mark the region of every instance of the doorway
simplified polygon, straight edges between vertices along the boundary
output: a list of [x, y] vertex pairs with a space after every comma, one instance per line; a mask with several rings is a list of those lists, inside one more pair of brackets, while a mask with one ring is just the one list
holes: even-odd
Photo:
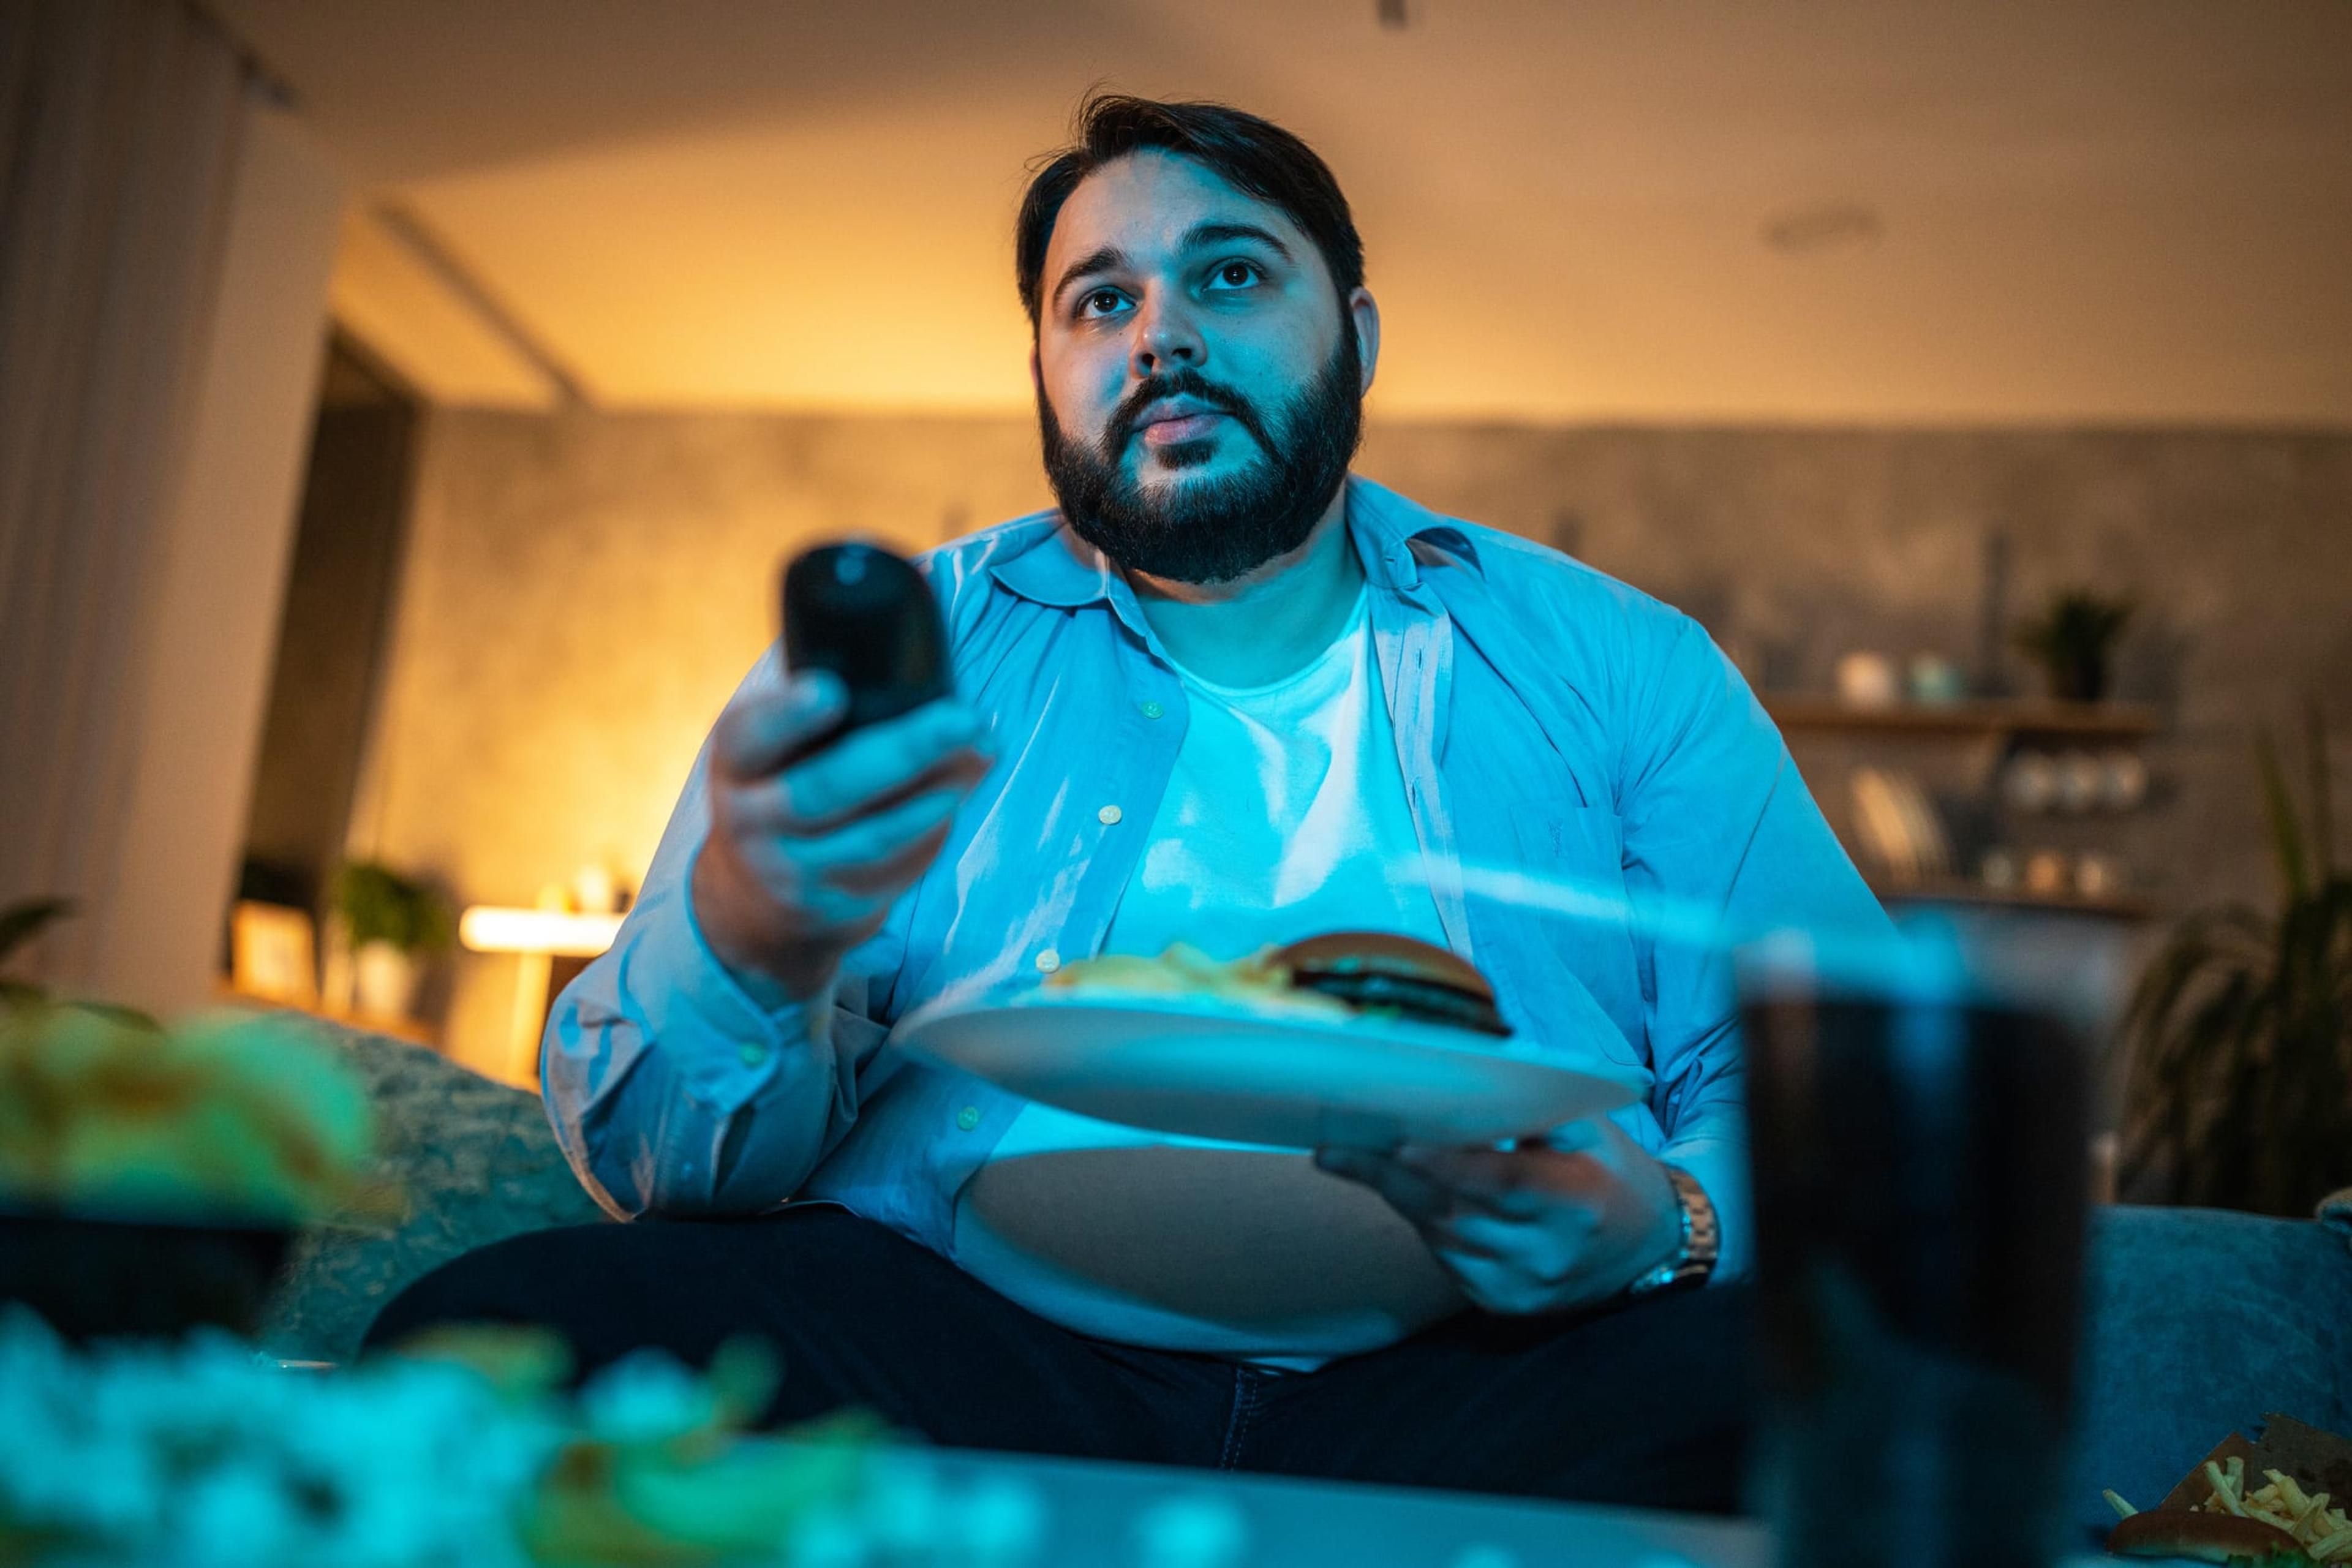
[[238, 899], [298, 910], [320, 921], [331, 877], [341, 859], [384, 651], [404, 534], [421, 401], [360, 345], [336, 331], [328, 347], [247, 824]]

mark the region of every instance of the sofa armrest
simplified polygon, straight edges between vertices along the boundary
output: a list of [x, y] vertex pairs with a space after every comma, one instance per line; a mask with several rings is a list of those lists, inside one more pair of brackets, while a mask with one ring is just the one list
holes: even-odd
[[604, 1217], [566, 1165], [537, 1095], [488, 1079], [428, 1049], [342, 1027], [320, 1026], [367, 1083], [379, 1124], [380, 1146], [373, 1174], [394, 1188], [404, 1211], [395, 1221], [373, 1215], [334, 1215], [306, 1231], [272, 1293], [258, 1336], [268, 1353], [289, 1359], [343, 1362], [354, 1354], [377, 1310], [409, 1282], [460, 1254], [520, 1232], [595, 1222]]

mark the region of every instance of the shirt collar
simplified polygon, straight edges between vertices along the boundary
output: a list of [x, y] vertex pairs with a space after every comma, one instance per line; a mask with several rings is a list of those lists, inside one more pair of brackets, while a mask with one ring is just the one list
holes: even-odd
[[[1346, 479], [1346, 520], [1369, 579], [1375, 586], [1396, 595], [1409, 595], [1420, 586], [1423, 567], [1452, 557], [1479, 570], [1475, 544], [1461, 525], [1378, 483], [1352, 474]], [[1042, 532], [1027, 549], [989, 568], [995, 580], [1015, 594], [1043, 605], [1070, 609], [1108, 601], [1130, 629], [1146, 636], [1140, 613], [1124, 576], [1100, 552], [1063, 525]]]
[[1462, 525], [1376, 482], [1351, 474], [1348, 482], [1348, 521], [1369, 579], [1376, 585], [1402, 595], [1419, 589], [1423, 567], [1454, 560], [1481, 572], [1475, 544]]

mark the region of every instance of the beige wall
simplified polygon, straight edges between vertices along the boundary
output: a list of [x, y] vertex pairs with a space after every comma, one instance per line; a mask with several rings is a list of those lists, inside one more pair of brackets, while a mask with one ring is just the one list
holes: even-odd
[[[583, 860], [603, 859], [633, 882], [643, 868], [709, 724], [775, 629], [775, 569], [785, 553], [830, 534], [869, 532], [907, 550], [1045, 504], [1032, 431], [1010, 421], [924, 421], [691, 416], [543, 416], [440, 410], [429, 415], [379, 721], [354, 825], [353, 849], [432, 872], [465, 901], [530, 902], [544, 881], [567, 879]], [[454, 1054], [489, 1068], [501, 1067], [517, 965], [512, 959], [466, 955], [455, 962], [446, 1031]]]
[[[2286, 714], [2296, 689], [2320, 689], [2352, 734], [2352, 694], [2336, 677], [2352, 662], [2352, 436], [2204, 432], [1557, 429], [1402, 425], [1373, 429], [1358, 468], [1441, 509], [1555, 542], [1698, 614], [1759, 675], [1816, 688], [1847, 647], [1974, 654], [1985, 530], [2005, 528], [2013, 542], [2016, 610], [2060, 584], [2085, 580], [2137, 593], [2148, 609], [2125, 662], [2127, 689], [2163, 701], [2174, 728], [2150, 752], [2163, 784], [2157, 806], [2115, 830], [2159, 894], [2175, 902], [2218, 889], [2260, 894], [2266, 883], [2244, 760], [2252, 720]], [[439, 410], [427, 422], [407, 568], [355, 847], [436, 874], [465, 901], [523, 901], [593, 857], [634, 878], [644, 864], [709, 722], [772, 630], [773, 566], [783, 552], [826, 533], [871, 531], [910, 549], [1046, 503], [1030, 421], [687, 415], [549, 416]], [[513, 961], [471, 955], [444, 973], [449, 1038], [459, 1056], [498, 1067], [511, 1006]]]

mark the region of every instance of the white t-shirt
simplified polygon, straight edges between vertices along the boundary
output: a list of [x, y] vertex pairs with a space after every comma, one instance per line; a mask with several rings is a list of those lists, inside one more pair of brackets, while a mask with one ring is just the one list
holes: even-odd
[[[1463, 1304], [1412, 1229], [1370, 1190], [1316, 1170], [1307, 1154], [1142, 1131], [1030, 1103], [958, 1198], [954, 1242], [959, 1266], [1030, 1310], [1093, 1337], [1298, 1368], [1391, 1343]], [[1445, 944], [1435, 906], [1422, 879], [1391, 879], [1420, 857], [1368, 624], [1362, 594], [1345, 627], [1323, 655], [1286, 679], [1253, 689], [1216, 686], [1180, 669], [1188, 700], [1188, 729], [1139, 865], [1115, 912], [1104, 951], [1155, 954], [1179, 940], [1223, 959], [1326, 931], [1381, 929]]]
[[1169, 786], [1153, 820], [1140, 862], [1113, 916], [1105, 952], [1155, 954], [1180, 940], [1223, 960], [1265, 946], [1337, 930], [1391, 930], [1446, 945], [1434, 901], [1421, 879], [1393, 880], [1397, 868], [1415, 865], [1421, 857], [1369, 628], [1367, 595], [1360, 594], [1349, 619], [1331, 646], [1311, 664], [1281, 682], [1251, 689], [1217, 686], [1180, 669], [1189, 703], [1188, 725]]

